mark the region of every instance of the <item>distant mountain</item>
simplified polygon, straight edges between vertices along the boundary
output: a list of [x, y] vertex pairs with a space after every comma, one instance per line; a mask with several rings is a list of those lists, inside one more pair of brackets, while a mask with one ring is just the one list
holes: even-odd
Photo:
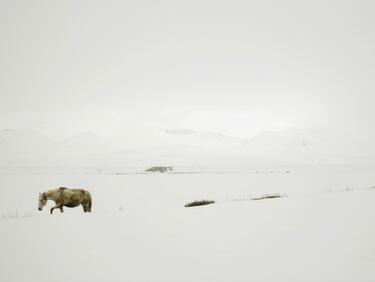
[[94, 166], [101, 165], [129, 165], [143, 163], [172, 165], [177, 163], [184, 164], [223, 164], [236, 163], [257, 165], [264, 164], [347, 164], [374, 163], [375, 155], [372, 145], [374, 140], [371, 134], [367, 136], [345, 132], [345, 130], [332, 132], [328, 129], [296, 128], [280, 131], [269, 131], [261, 133], [250, 139], [240, 138], [224, 134], [212, 132], [205, 132], [189, 129], [137, 129], [130, 131], [114, 134], [109, 138], [93, 132], [83, 132], [62, 141], [54, 141], [36, 130], [27, 130], [7, 129], [0, 132], [0, 166], [10, 166], [87, 165]]
[[286, 130], [277, 132], [273, 131], [269, 131], [263, 132], [250, 139], [246, 144], [246, 147], [255, 150], [259, 150], [274, 151], [292, 149], [302, 149], [315, 143], [314, 138], [305, 132], [298, 130]]
[[3, 148], [5, 146], [9, 148], [13, 147], [28, 148], [32, 148], [39, 147], [39, 145], [43, 145], [44, 148], [54, 147], [54, 142], [50, 139], [37, 131], [29, 130], [6, 129], [0, 132], [0, 144]]
[[83, 151], [86, 152], [112, 152], [120, 149], [117, 147], [104, 137], [98, 134], [91, 132], [82, 132], [67, 139], [62, 142], [65, 148], [72, 150], [77, 150], [81, 152]]
[[252, 155], [262, 156], [271, 160], [281, 160], [285, 162], [308, 164], [325, 164], [348, 163], [371, 163], [374, 159], [374, 150], [370, 148], [371, 140], [362, 136], [348, 133], [344, 129], [341, 131], [332, 131], [328, 128], [291, 128], [291, 129], [275, 132], [270, 131], [262, 133], [250, 139], [246, 146], [246, 150]]
[[6, 129], [0, 132], [0, 164], [8, 165], [21, 164], [25, 164], [29, 165], [36, 164], [43, 164], [48, 162], [48, 159], [57, 152], [61, 150], [60, 145], [39, 132], [32, 130], [26, 130]]
[[41, 133], [35, 130], [27, 130], [7, 129], [0, 132], [0, 165], [6, 165], [10, 166], [14, 165], [35, 166], [42, 166], [68, 164], [78, 164], [83, 163], [88, 164], [96, 161], [100, 163], [100, 159], [106, 159], [114, 154], [118, 149], [104, 138], [97, 134], [85, 132], [72, 137], [64, 141], [55, 141], [47, 137]]
[[170, 136], [179, 137], [184, 140], [188, 143], [193, 143], [194, 145], [215, 146], [242, 146], [247, 144], [249, 140], [248, 139], [240, 138], [220, 133], [212, 132], [205, 132], [188, 129], [184, 130], [178, 129], [163, 129], [162, 132]]

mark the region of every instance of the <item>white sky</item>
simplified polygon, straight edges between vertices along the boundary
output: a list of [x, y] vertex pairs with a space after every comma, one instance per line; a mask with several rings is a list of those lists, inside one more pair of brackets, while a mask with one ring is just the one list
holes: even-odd
[[85, 131], [109, 132], [147, 124], [157, 128], [187, 128], [222, 132], [238, 136], [250, 137], [261, 131], [280, 129], [307, 123], [336, 127], [343, 126], [371, 130], [374, 118], [375, 28], [375, 1], [209, 1], [205, 0], [173, 1], [140, 0], [136, 1], [11, 1], [0, 0], [0, 128], [15, 127], [34, 127], [56, 136]]

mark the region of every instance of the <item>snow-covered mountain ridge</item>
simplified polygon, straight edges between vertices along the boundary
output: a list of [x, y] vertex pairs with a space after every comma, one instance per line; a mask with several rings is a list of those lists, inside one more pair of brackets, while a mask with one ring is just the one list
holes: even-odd
[[167, 162], [171, 164], [185, 161], [194, 164], [208, 163], [245, 162], [254, 164], [261, 163], [279, 164], [284, 163], [300, 164], [361, 163], [371, 163], [375, 158], [370, 145], [371, 139], [354, 138], [341, 132], [335, 133], [325, 130], [315, 130], [300, 128], [276, 132], [272, 131], [263, 132], [249, 139], [232, 136], [220, 133], [199, 131], [190, 129], [167, 129], [143, 131], [134, 133], [126, 131], [107, 136], [92, 132], [83, 132], [66, 139], [54, 140], [36, 130], [29, 130], [7, 129], [0, 132], [0, 162], [1, 166], [28, 164], [26, 165], [41, 164], [89, 163], [93, 165], [104, 163], [126, 164], [136, 161]]

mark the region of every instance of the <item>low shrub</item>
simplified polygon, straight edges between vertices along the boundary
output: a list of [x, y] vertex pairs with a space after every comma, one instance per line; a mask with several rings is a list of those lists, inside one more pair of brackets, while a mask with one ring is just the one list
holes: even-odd
[[185, 205], [185, 207], [193, 207], [207, 205], [215, 203], [215, 201], [207, 200], [199, 200], [201, 201], [197, 201], [191, 202]]

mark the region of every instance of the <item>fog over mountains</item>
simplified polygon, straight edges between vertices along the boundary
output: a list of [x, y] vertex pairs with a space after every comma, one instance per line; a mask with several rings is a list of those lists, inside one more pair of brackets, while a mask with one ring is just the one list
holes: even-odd
[[111, 136], [106, 136], [92, 132], [83, 132], [66, 139], [59, 140], [53, 139], [36, 130], [5, 129], [0, 132], [0, 166], [49, 166], [53, 165], [110, 166], [127, 166], [149, 164], [161, 164], [178, 165], [182, 164], [197, 165], [205, 165], [214, 164], [219, 165], [234, 164], [269, 165], [348, 164], [371, 164], [375, 158], [374, 154], [369, 153], [374, 140], [371, 136], [362, 136], [350, 135], [344, 131], [340, 132], [321, 129], [305, 128], [296, 128], [280, 131], [269, 131], [263, 132], [251, 138], [241, 138], [214, 132], [206, 132], [189, 129], [153, 129], [148, 130], [119, 132]]

